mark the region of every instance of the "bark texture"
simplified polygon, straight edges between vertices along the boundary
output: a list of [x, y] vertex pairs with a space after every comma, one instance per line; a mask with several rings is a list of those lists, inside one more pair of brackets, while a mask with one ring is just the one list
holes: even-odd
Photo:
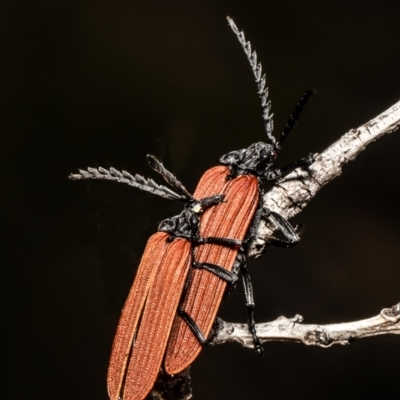
[[[320, 154], [315, 154], [315, 161], [306, 169], [298, 168], [288, 175], [264, 195], [263, 203], [264, 207], [276, 212], [289, 219], [300, 213], [323, 186], [341, 174], [343, 166], [353, 159], [371, 143], [383, 136], [396, 130], [400, 125], [400, 101], [372, 120], [356, 129], [352, 129]], [[262, 219], [248, 255], [256, 258], [260, 257], [268, 246], [268, 239], [273, 233], [276, 228]]]

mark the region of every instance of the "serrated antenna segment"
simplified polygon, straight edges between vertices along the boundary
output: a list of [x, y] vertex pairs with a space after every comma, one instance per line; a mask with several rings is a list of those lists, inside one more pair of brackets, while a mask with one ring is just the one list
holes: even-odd
[[69, 178], [73, 180], [90, 179], [100, 179], [114, 181], [127, 184], [156, 195], [172, 200], [186, 200], [186, 197], [179, 195], [167, 187], [158, 184], [151, 179], [147, 179], [137, 174], [133, 176], [126, 171], [119, 171], [111, 167], [110, 170], [100, 167], [98, 169], [90, 167], [86, 170], [79, 169], [79, 174], [70, 174]]
[[252, 51], [250, 42], [246, 42], [244, 32], [239, 30], [232, 19], [228, 16], [227, 18], [229, 25], [237, 37], [244, 50], [245, 53], [248, 59], [254, 75], [257, 86], [257, 91], [261, 102], [262, 114], [263, 121], [268, 140], [271, 144], [275, 144], [276, 140], [272, 135], [273, 129], [273, 114], [270, 114], [271, 104], [268, 100], [268, 88], [265, 88], [266, 79], [264, 74], [262, 74], [262, 67], [261, 63], [257, 63], [257, 55], [256, 51]]
[[148, 162], [151, 168], [161, 175], [165, 180], [169, 184], [174, 188], [188, 200], [194, 199], [184, 186], [171, 172], [167, 170], [164, 166], [155, 156], [148, 154], [147, 157]]

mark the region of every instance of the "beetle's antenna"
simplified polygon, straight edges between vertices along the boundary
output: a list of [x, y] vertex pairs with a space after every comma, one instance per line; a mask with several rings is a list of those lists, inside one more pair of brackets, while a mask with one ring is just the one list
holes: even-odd
[[242, 46], [249, 61], [256, 81], [258, 94], [261, 102], [262, 114], [265, 129], [269, 143], [274, 145], [276, 141], [272, 134], [273, 128], [273, 114], [270, 114], [271, 106], [271, 102], [267, 100], [268, 98], [268, 88], [265, 88], [266, 79], [264, 75], [266, 74], [262, 75], [262, 67], [261, 63], [257, 63], [257, 56], [256, 51], [252, 51], [250, 42], [246, 42], [245, 37], [243, 31], [239, 31], [233, 20], [228, 16], [227, 19], [230, 26], [233, 31], [236, 35], [239, 41]]
[[154, 156], [148, 154], [147, 157], [148, 162], [151, 168], [160, 174], [165, 180], [168, 183], [184, 196], [188, 200], [192, 200], [193, 196], [189, 193], [182, 183], [169, 171], [165, 168], [161, 162]]
[[137, 188], [171, 200], [180, 200], [187, 201], [186, 197], [176, 193], [167, 187], [158, 184], [151, 179], [147, 179], [137, 174], [134, 176], [126, 171], [121, 172], [111, 167], [110, 170], [101, 167], [97, 168], [89, 168], [86, 170], [79, 169], [79, 174], [70, 174], [68, 178], [73, 180], [88, 179], [102, 179], [124, 183]]
[[283, 143], [292, 130], [295, 126], [299, 118], [301, 113], [311, 98], [315, 94], [315, 90], [307, 90], [296, 105], [294, 110], [291, 114], [288, 120], [282, 133], [281, 134], [278, 142], [276, 142], [275, 147], [276, 150], [281, 150]]

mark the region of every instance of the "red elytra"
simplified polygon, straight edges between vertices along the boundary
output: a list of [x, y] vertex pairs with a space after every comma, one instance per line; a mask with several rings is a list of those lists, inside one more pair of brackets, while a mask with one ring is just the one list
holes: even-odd
[[[221, 181], [224, 185], [222, 191], [225, 196], [225, 202], [217, 207], [213, 207], [206, 211], [202, 217], [200, 231], [202, 236], [208, 236], [225, 237], [243, 240], [251, 223], [259, 202], [258, 180], [255, 176], [243, 175], [231, 180], [225, 180], [230, 170], [225, 167], [215, 167], [222, 171]], [[192, 278], [184, 304], [184, 310], [193, 318], [205, 337], [209, 334], [227, 285], [225, 281], [210, 272], [200, 269], [195, 269], [192, 274]], [[183, 370], [193, 362], [203, 347], [186, 323], [180, 318], [176, 316], [166, 354], [164, 369], [169, 374], [175, 374]], [[196, 247], [195, 256], [196, 261], [212, 263], [219, 265], [230, 271], [237, 256], [238, 249], [212, 244], [203, 244]], [[201, 191], [203, 188], [201, 180], [196, 190]]]
[[[192, 245], [187, 239], [176, 239], [170, 243], [165, 242], [168, 234], [158, 232], [149, 239], [131, 290], [122, 312], [112, 350], [107, 379], [110, 400], [118, 400], [121, 395], [124, 400], [143, 400], [152, 388], [164, 359], [164, 370], [169, 374], [176, 374], [192, 363], [201, 350], [202, 346], [189, 327], [176, 313], [191, 261], [190, 249]], [[208, 170], [202, 177], [193, 196], [198, 199], [217, 194], [225, 194], [224, 202], [205, 211], [201, 218], [200, 236], [227, 237], [242, 240], [245, 236], [258, 205], [259, 199], [258, 178], [250, 175], [243, 175], [228, 181], [229, 168], [220, 166]], [[191, 280], [184, 304], [184, 310], [193, 318], [206, 338], [210, 331], [226, 287], [226, 282], [206, 270], [194, 269], [191, 275]], [[230, 271], [238, 253], [238, 249], [215, 244], [196, 245], [195, 254], [196, 261], [216, 264]]]
[[140, 399], [145, 397], [152, 387], [157, 375], [163, 356], [171, 327], [190, 265], [190, 242], [183, 239], [177, 239], [170, 243], [165, 242], [169, 235], [165, 233], [156, 233], [149, 240], [143, 256], [133, 285], [122, 312], [113, 345], [107, 379], [109, 395], [111, 399], [116, 400], [120, 398], [121, 388], [124, 392], [123, 399]]

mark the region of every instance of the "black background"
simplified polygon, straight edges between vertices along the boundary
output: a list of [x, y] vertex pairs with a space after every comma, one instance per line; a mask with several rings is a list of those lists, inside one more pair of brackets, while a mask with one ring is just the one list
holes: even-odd
[[[237, 41], [224, 18], [229, 14], [257, 50], [266, 71], [278, 134], [302, 92], [312, 87], [317, 93], [280, 156], [281, 165], [322, 150], [349, 130], [376, 116], [400, 99], [399, 1], [124, 1], [10, 1], [0, 2], [0, 46], [1, 224], [3, 304], [2, 327], [3, 368], [1, 398], [23, 399], [107, 399], [105, 377], [111, 345], [119, 314], [148, 236], [156, 230], [159, 220], [177, 213], [180, 206], [128, 187], [107, 182], [71, 182], [66, 175], [86, 166], [110, 166], [153, 177], [144, 158], [148, 152], [162, 158], [192, 192], [203, 171], [218, 163], [220, 155], [264, 139], [257, 94], [250, 69]], [[258, 322], [301, 313], [309, 323], [345, 322], [369, 317], [399, 301], [400, 249], [399, 132], [376, 142], [345, 169], [342, 176], [325, 187], [296, 220], [306, 225], [301, 244], [292, 250], [271, 249], [259, 262], [250, 264], [256, 292]], [[318, 399], [387, 398], [398, 393], [399, 337], [381, 336], [326, 350], [287, 343], [266, 343], [264, 358], [258, 359], [253, 352], [234, 344], [205, 349], [191, 369], [195, 399]], [[222, 307], [219, 315], [228, 320], [245, 321], [246, 316], [242, 291], [238, 290]]]

